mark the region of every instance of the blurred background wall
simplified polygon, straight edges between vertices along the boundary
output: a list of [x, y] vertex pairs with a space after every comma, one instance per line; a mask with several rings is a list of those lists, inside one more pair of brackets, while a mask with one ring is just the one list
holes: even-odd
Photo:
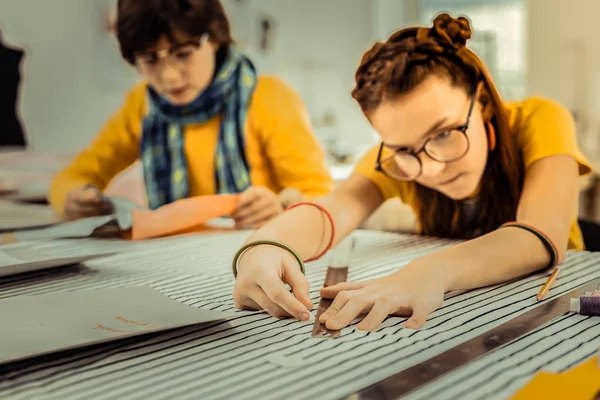
[[[596, 38], [600, 36], [600, 25], [595, 21], [600, 9], [599, 0], [251, 0], [222, 0], [230, 16], [237, 42], [252, 58], [262, 73], [274, 73], [285, 79], [300, 93], [312, 118], [317, 135], [332, 155], [331, 163], [334, 169], [342, 162], [349, 163], [376, 141], [376, 136], [350, 96], [354, 72], [362, 54], [374, 41], [384, 39], [395, 30], [415, 23], [428, 25], [436, 14], [442, 11], [467, 15], [471, 20], [475, 33], [470, 45], [487, 64], [504, 98], [508, 100], [534, 95], [551, 97], [567, 106], [576, 118], [581, 145], [591, 159], [600, 159], [600, 51]], [[136, 72], [120, 59], [116, 43], [108, 28], [116, 0], [1, 0], [0, 5], [0, 29], [5, 45], [23, 49], [26, 53], [21, 65], [22, 78], [19, 103], [19, 113], [27, 133], [30, 148], [37, 151], [76, 152], [89, 143], [110, 114], [118, 108], [126, 91], [137, 81]]]

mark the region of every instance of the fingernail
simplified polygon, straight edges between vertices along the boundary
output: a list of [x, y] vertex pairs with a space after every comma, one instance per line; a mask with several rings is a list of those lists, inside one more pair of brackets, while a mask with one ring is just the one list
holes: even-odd
[[307, 313], [301, 313], [300, 315], [299, 313], [299, 318], [301, 321], [305, 321], [309, 319], [309, 314]]

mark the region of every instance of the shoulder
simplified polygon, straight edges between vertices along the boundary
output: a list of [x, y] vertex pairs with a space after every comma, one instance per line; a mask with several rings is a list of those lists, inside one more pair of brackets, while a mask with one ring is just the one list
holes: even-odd
[[[127, 131], [137, 138], [141, 133], [141, 129], [142, 121], [147, 110], [146, 99], [146, 91], [147, 85], [144, 81], [136, 84], [127, 91], [117, 112], [109, 122], [109, 126], [115, 124], [125, 127]], [[114, 130], [119, 132], [119, 129]]]
[[289, 84], [279, 77], [272, 75], [260, 75], [257, 80], [256, 87], [252, 96], [251, 106], [255, 104], [261, 106], [263, 106], [267, 104], [276, 106], [282, 102], [288, 103], [291, 102], [301, 102], [300, 98], [298, 94]]
[[146, 94], [147, 84], [144, 82], [138, 82], [126, 92], [120, 105], [118, 113], [121, 117], [134, 122], [141, 122], [146, 112], [147, 108]]
[[284, 91], [293, 91], [290, 85], [281, 78], [277, 76], [273, 75], [266, 74], [262, 74], [258, 76], [257, 85], [256, 92]]
[[562, 128], [574, 131], [574, 122], [573, 117], [568, 108], [556, 101], [548, 98], [538, 96], [534, 96], [521, 101], [504, 103], [507, 111], [512, 130], [516, 133], [531, 128], [540, 128], [552, 124], [560, 123]]
[[133, 86], [129, 89], [125, 96], [125, 105], [137, 108], [143, 108], [146, 102], [147, 82], [138, 82]]
[[568, 108], [553, 100], [535, 96], [519, 102], [507, 103], [506, 107], [509, 117], [509, 123], [517, 144], [522, 152], [526, 169], [540, 159], [556, 155], [569, 155], [579, 163], [579, 173], [583, 175], [589, 173], [591, 169], [589, 162], [580, 149], [577, 141], [575, 121], [572, 114]]
[[248, 108], [248, 120], [251, 130], [256, 134], [261, 134], [265, 140], [283, 126], [286, 126], [286, 130], [292, 126], [296, 129], [300, 129], [306, 131], [312, 131], [310, 119], [302, 100], [296, 91], [282, 79], [271, 75], [262, 75], [258, 77], [257, 83]]

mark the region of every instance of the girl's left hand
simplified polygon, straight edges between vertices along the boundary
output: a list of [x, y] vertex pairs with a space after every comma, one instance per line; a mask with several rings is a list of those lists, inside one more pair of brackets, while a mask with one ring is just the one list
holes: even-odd
[[335, 299], [327, 311], [321, 315], [320, 322], [326, 324], [327, 329], [338, 330], [347, 326], [360, 315], [368, 314], [357, 326], [359, 330], [373, 331], [383, 322], [388, 315], [410, 316], [406, 323], [407, 328], [416, 329], [421, 328], [430, 314], [442, 305], [446, 289], [445, 284], [440, 275], [427, 270], [423, 265], [419, 266], [409, 264], [402, 269], [385, 277], [367, 281], [354, 283], [347, 282], [321, 289], [321, 297]]

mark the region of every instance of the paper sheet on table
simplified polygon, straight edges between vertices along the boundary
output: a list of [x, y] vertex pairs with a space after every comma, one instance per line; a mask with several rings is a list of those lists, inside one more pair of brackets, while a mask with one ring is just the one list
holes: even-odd
[[115, 252], [99, 252], [95, 254], [90, 254], [82, 256], [58, 257], [52, 257], [41, 254], [34, 249], [25, 246], [21, 247], [15, 247], [7, 248], [0, 251], [0, 278], [8, 276], [41, 270], [66, 266], [73, 265], [96, 258], [113, 255]]
[[133, 211], [137, 209], [142, 209], [140, 207], [130, 200], [118, 197], [107, 197], [107, 200], [112, 204], [113, 210], [113, 215], [116, 219], [117, 223], [119, 227], [122, 231], [131, 230], [133, 223]]
[[541, 399], [550, 400], [554, 399], [587, 400], [592, 400], [600, 391], [600, 367], [597, 358], [593, 358], [563, 373], [540, 372], [524, 387], [511, 399], [518, 400]]
[[161, 207], [154, 211], [138, 210], [133, 210], [133, 216], [132, 239], [137, 240], [145, 239], [192, 231], [194, 227], [198, 227], [210, 220], [219, 217], [231, 215], [235, 210], [239, 200], [240, 195], [236, 194], [234, 195], [221, 195], [199, 196], [181, 200]]
[[114, 225], [115, 230], [125, 231], [131, 229], [133, 222], [133, 210], [137, 208], [135, 204], [128, 200], [119, 198], [111, 198], [107, 197], [107, 201], [111, 202], [113, 207], [113, 214], [111, 215], [85, 218], [74, 221], [62, 222], [49, 227], [24, 231], [14, 232], [15, 239], [19, 242], [23, 241], [40, 240], [67, 238], [81, 238], [91, 236], [101, 228], [107, 228], [111, 225]]
[[20, 231], [13, 233], [18, 242], [25, 241], [64, 238], [78, 238], [89, 237], [98, 229], [116, 221], [113, 215], [85, 218], [74, 221], [65, 222], [45, 228], [32, 230]]
[[2, 340], [0, 340], [0, 363], [4, 363], [55, 352], [158, 331], [223, 319], [230, 317], [232, 313], [204, 310], [185, 305], [167, 297], [146, 286], [106, 289], [47, 294], [36, 296], [21, 296], [0, 301], [0, 315], [2, 315]]

